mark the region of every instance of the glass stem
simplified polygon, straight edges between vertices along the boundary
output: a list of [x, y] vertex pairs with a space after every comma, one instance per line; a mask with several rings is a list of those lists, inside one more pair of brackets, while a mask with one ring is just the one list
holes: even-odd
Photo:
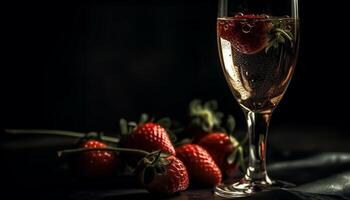
[[266, 167], [266, 146], [268, 129], [272, 113], [272, 111], [257, 112], [249, 111], [245, 111], [248, 126], [249, 148], [249, 165], [245, 177], [246, 180], [260, 184], [272, 184], [267, 174]]

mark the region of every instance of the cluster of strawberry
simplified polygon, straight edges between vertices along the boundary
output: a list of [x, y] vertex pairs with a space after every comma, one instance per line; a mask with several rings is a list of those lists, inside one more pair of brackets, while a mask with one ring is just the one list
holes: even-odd
[[61, 151], [61, 153], [78, 153], [79, 162], [79, 171], [86, 176], [91, 177], [98, 177], [107, 176], [114, 172], [121, 163], [126, 163], [130, 166], [135, 166], [135, 172], [144, 188], [153, 193], [170, 194], [185, 190], [191, 185], [195, 186], [212, 187], [222, 182], [223, 176], [232, 176], [238, 171], [239, 163], [237, 157], [241, 145], [234, 138], [223, 131], [215, 131], [215, 127], [219, 126], [221, 119], [221, 114], [215, 111], [217, 105], [213, 102], [208, 102], [202, 106], [201, 101], [193, 101], [190, 105], [190, 111], [191, 123], [185, 131], [190, 133], [195, 138], [182, 140], [176, 146], [171, 140], [168, 130], [161, 125], [162, 123], [152, 122], [146, 119], [141, 120], [139, 124], [131, 123], [127, 123], [123, 118], [120, 122], [122, 135], [121, 140], [117, 146], [108, 145], [101, 140], [93, 139], [86, 140], [79, 149], [74, 149]]

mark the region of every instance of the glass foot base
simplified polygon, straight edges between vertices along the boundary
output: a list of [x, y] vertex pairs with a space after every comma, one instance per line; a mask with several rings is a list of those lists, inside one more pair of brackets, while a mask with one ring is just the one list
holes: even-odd
[[215, 195], [225, 198], [244, 197], [252, 195], [255, 193], [264, 191], [268, 191], [283, 188], [288, 188], [296, 186], [293, 184], [282, 181], [271, 181], [269, 180], [268, 182], [264, 181], [255, 181], [247, 180], [244, 178], [238, 182], [231, 184], [221, 184], [216, 187], [214, 191]]

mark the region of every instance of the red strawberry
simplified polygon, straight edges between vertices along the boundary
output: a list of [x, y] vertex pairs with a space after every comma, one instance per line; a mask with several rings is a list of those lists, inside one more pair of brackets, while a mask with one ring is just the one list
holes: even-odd
[[272, 27], [273, 26], [271, 20], [268, 20], [268, 16], [264, 15], [237, 15], [232, 18], [224, 18], [218, 19], [217, 24], [217, 29], [218, 37], [222, 38], [229, 41], [234, 48], [238, 51], [242, 53], [249, 54], [253, 54], [258, 52], [264, 49], [268, 45], [269, 39], [268, 34]]
[[212, 186], [216, 185], [220, 183], [222, 179], [222, 175], [220, 170], [213, 159], [207, 151], [200, 146], [195, 144], [186, 144], [176, 148], [177, 157], [184, 163], [189, 173], [191, 181], [201, 185], [208, 186]]
[[[229, 156], [231, 156], [238, 144], [238, 143], [234, 138], [229, 136], [225, 133], [221, 133], [217, 132], [218, 133], [214, 133], [208, 134], [199, 141], [198, 144], [208, 151], [208, 152], [212, 157], [221, 170], [223, 175], [230, 176], [234, 176], [237, 171], [239, 166], [238, 163], [233, 162], [229, 163], [228, 160]], [[236, 159], [234, 158], [231, 160], [233, 161]]]
[[204, 137], [209, 134], [211, 133], [209, 132], [208, 132], [198, 129], [199, 130], [195, 130], [189, 131], [193, 134], [193, 138], [192, 143], [197, 144], [198, 144], [199, 141]]
[[152, 159], [149, 155], [143, 160], [145, 165], [143, 169], [140, 174], [141, 180], [142, 185], [150, 192], [154, 193], [167, 194], [172, 194], [177, 192], [182, 191], [187, 189], [189, 185], [189, 180], [188, 173], [185, 166], [177, 157], [171, 156], [164, 158], [160, 156], [154, 156], [154, 154]]
[[138, 126], [136, 128], [126, 139], [124, 146], [128, 148], [132, 148], [141, 149], [150, 152], [158, 150], [168, 153], [172, 155], [175, 155], [175, 150], [173, 145], [165, 128], [161, 127], [159, 124], [150, 122], [149, 123], [145, 123]]
[[[116, 168], [118, 163], [118, 159], [117, 155], [113, 152], [97, 150], [98, 151], [91, 151], [83, 152], [79, 155], [78, 160], [78, 169], [80, 173], [84, 176], [95, 178], [107, 176], [113, 174]], [[99, 148], [106, 148], [107, 146], [106, 144], [97, 140], [91, 139], [83, 143], [82, 148], [90, 149]]]

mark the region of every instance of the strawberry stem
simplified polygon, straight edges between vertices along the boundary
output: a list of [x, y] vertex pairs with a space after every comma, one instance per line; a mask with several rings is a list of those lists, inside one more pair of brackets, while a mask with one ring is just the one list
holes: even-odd
[[159, 152], [156, 152], [156, 156], [152, 163], [150, 164], [153, 165], [157, 162], [158, 162], [159, 159], [161, 155], [161, 151], [157, 151]]
[[[85, 133], [69, 131], [57, 130], [36, 129], [6, 129], [5, 132], [13, 134], [28, 134], [47, 135], [65, 136], [69, 137], [82, 138], [86, 136], [87, 134]], [[119, 139], [118, 138], [101, 135], [101, 140], [111, 143], [119, 143]]]
[[241, 142], [239, 142], [240, 146], [242, 146], [247, 142], [249, 137], [247, 133]]
[[117, 147], [107, 147], [105, 148], [82, 148], [70, 149], [59, 151], [57, 153], [59, 157], [63, 156], [65, 154], [79, 153], [83, 152], [94, 151], [106, 151], [121, 152], [138, 153], [144, 155], [148, 155], [152, 154], [148, 152], [140, 149], [121, 148]]
[[242, 169], [246, 170], [244, 169], [246, 169], [244, 158], [244, 155], [243, 148], [241, 147], [238, 148], [239, 156], [239, 164], [241, 165]]

